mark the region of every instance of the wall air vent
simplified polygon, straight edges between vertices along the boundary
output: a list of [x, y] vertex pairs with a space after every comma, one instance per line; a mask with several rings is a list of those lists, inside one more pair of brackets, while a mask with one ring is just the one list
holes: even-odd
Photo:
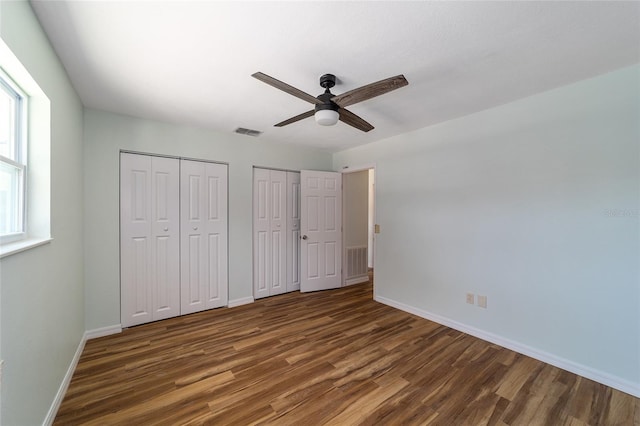
[[244, 128], [243, 128], [240, 127], [235, 130], [236, 133], [255, 137], [259, 136], [262, 132], [260, 131]]

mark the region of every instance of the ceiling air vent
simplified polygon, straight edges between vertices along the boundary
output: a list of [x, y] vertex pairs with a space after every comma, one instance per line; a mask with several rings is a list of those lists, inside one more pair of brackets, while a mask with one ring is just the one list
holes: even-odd
[[254, 137], [258, 136], [263, 132], [259, 131], [240, 127], [235, 130], [236, 133], [245, 135], [254, 136]]

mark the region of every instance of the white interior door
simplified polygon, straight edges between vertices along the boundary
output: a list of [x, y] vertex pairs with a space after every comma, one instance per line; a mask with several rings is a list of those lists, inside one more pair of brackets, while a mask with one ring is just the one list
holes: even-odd
[[286, 259], [287, 250], [286, 231], [287, 227], [286, 182], [286, 172], [259, 168], [254, 168], [254, 298], [260, 298], [283, 293], [287, 290], [286, 282], [287, 278]]
[[121, 323], [126, 327], [180, 315], [179, 232], [179, 161], [175, 159], [123, 153], [121, 157], [120, 201], [121, 245]]
[[227, 224], [228, 220], [227, 197], [227, 165], [187, 160], [181, 160], [181, 201], [181, 313], [185, 314], [228, 305], [228, 266], [227, 257], [228, 237]]
[[341, 287], [342, 229], [342, 185], [340, 173], [302, 170], [301, 176], [301, 292], [307, 292]]

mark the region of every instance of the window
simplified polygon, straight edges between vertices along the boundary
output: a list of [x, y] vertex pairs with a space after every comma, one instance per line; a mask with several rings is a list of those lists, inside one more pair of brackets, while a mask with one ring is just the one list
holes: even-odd
[[25, 225], [26, 181], [27, 174], [26, 147], [27, 97], [22, 91], [4, 72], [0, 72], [0, 236], [2, 243], [22, 238], [26, 235]]
[[4, 41], [0, 37], [0, 258], [13, 255], [51, 242], [51, 102], [44, 92]]

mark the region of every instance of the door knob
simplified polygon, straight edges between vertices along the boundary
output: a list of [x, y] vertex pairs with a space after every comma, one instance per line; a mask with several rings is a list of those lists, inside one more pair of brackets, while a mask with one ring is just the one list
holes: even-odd
[[168, 230], [168, 228], [164, 228], [164, 231], [167, 232]]
[[193, 230], [198, 230], [198, 227], [193, 227]]
[[303, 235], [301, 238], [301, 239], [306, 240], [308, 239], [307, 235]]

